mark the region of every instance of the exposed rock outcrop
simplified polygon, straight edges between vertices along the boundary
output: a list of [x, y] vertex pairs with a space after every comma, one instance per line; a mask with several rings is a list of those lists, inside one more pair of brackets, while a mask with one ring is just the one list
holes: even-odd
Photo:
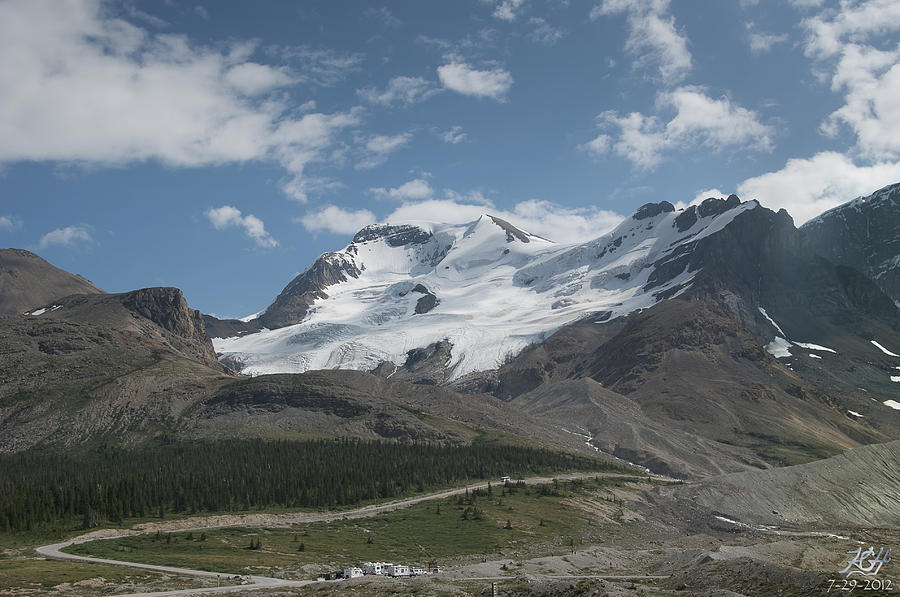
[[326, 289], [333, 284], [345, 281], [350, 277], [355, 278], [359, 276], [360, 270], [346, 255], [339, 253], [326, 253], [320, 257], [305, 271], [292, 280], [258, 319], [260, 325], [272, 329], [294, 324], [302, 321], [310, 307], [316, 299], [327, 298]]
[[860, 198], [828, 211], [804, 224], [801, 229], [813, 250], [833, 263], [853, 268], [865, 274], [879, 286], [896, 304], [900, 306], [900, 184], [895, 184], [883, 188], [867, 197]]

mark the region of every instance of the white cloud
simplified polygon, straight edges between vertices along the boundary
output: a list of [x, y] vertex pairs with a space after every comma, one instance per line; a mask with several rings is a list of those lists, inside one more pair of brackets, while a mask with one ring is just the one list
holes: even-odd
[[894, 158], [900, 155], [900, 51], [887, 52], [850, 45], [845, 49], [834, 76], [832, 86], [845, 91], [845, 104], [827, 117], [821, 129], [828, 135], [836, 135], [842, 125], [849, 127], [857, 137], [857, 148], [863, 155], [873, 158]]
[[325, 231], [337, 234], [353, 234], [367, 225], [375, 223], [377, 219], [371, 211], [365, 209], [357, 210], [348, 210], [332, 205], [328, 205], [322, 209], [299, 218], [300, 223], [310, 232]]
[[631, 113], [626, 116], [620, 116], [614, 112], [608, 111], [598, 115], [598, 122], [603, 126], [617, 126], [619, 130], [618, 140], [614, 142], [612, 136], [601, 134], [581, 147], [598, 158], [611, 151], [618, 155], [627, 159], [640, 169], [651, 169], [663, 160], [662, 151], [670, 145], [656, 118], [648, 117], [636, 112]]
[[257, 217], [251, 214], [243, 215], [241, 211], [232, 206], [225, 205], [220, 207], [208, 209], [204, 214], [215, 228], [220, 230], [235, 227], [243, 229], [246, 235], [253, 239], [260, 247], [271, 248], [278, 245], [277, 241], [265, 230], [264, 223]]
[[611, 230], [623, 220], [622, 216], [612, 211], [593, 208], [568, 208], [548, 201], [533, 199], [517, 203], [511, 212], [502, 212], [499, 216], [532, 233], [559, 242], [581, 242], [593, 239]]
[[778, 35], [762, 32], [757, 30], [753, 22], [747, 22], [746, 27], [750, 51], [754, 54], [761, 54], [770, 52], [775, 45], [781, 43], [788, 41], [788, 34], [782, 34]]
[[858, 151], [865, 156], [875, 158], [890, 158], [900, 156], [900, 48], [892, 51], [883, 51], [871, 47], [848, 43], [843, 49], [840, 58], [835, 66], [831, 85], [833, 90], [844, 93], [845, 104], [826, 118], [821, 129], [827, 135], [836, 136], [843, 126], [849, 127], [856, 136]]
[[545, 19], [538, 17], [532, 17], [528, 22], [532, 29], [529, 35], [530, 40], [549, 46], [554, 45], [564, 37], [563, 30], [548, 23]]
[[494, 208], [493, 202], [480, 190], [472, 190], [465, 192], [459, 192], [452, 189], [443, 189], [444, 199], [461, 204], [481, 206], [484, 208]]
[[450, 129], [441, 134], [441, 138], [446, 142], [452, 144], [457, 144], [463, 142], [468, 136], [459, 125], [455, 125]]
[[826, 118], [821, 127], [821, 133], [835, 137], [846, 127], [856, 136], [855, 153], [869, 159], [891, 160], [900, 157], [900, 50], [894, 34], [900, 30], [900, 3], [893, 0], [866, 0], [854, 2], [842, 2], [837, 9], [826, 9], [802, 22], [808, 34], [805, 44], [805, 53], [816, 61], [817, 72], [823, 80], [830, 74], [831, 91], [843, 94], [845, 103]]
[[858, 166], [846, 156], [835, 152], [821, 152], [808, 159], [790, 159], [782, 169], [745, 180], [738, 187], [737, 192], [743, 200], [756, 199], [767, 207], [774, 209], [784, 208], [791, 214], [798, 226], [826, 210], [832, 208], [858, 196], [867, 195], [881, 187], [900, 181], [900, 162], [882, 162], [869, 166]]
[[790, 4], [797, 8], [805, 9], [817, 7], [823, 4], [824, 0], [789, 0]]
[[412, 133], [403, 133], [396, 135], [374, 135], [365, 140], [362, 159], [356, 164], [356, 168], [360, 170], [371, 169], [383, 164], [388, 158], [390, 154], [400, 149], [409, 143], [412, 138]]
[[524, 4], [524, 0], [500, 0], [496, 5], [494, 12], [492, 13], [495, 18], [508, 22], [516, 20], [521, 9]]
[[398, 18], [386, 7], [382, 7], [378, 9], [369, 8], [362, 14], [379, 20], [385, 27], [392, 28], [396, 28], [403, 25], [403, 21]]
[[80, 243], [92, 243], [93, 239], [87, 227], [80, 225], [56, 229], [42, 236], [39, 242], [39, 248], [44, 249], [54, 245], [66, 247], [72, 247]]
[[349, 74], [360, 70], [364, 58], [363, 54], [351, 53], [345, 53], [325, 48], [314, 48], [307, 46], [267, 46], [264, 51], [270, 55], [289, 64], [292, 74], [297, 81], [308, 85], [326, 87], [333, 86], [345, 79]]
[[848, 40], [858, 44], [900, 30], [900, 4], [894, 0], [866, 0], [853, 2], [845, 0], [840, 3], [840, 8], [836, 10], [825, 10], [820, 14], [804, 20], [803, 24], [808, 33], [805, 48], [807, 55], [821, 59], [831, 57], [839, 54]]
[[379, 197], [384, 197], [397, 200], [417, 200], [424, 199], [434, 196], [434, 191], [425, 179], [417, 178], [404, 183], [398, 187], [389, 189], [377, 187], [370, 189], [370, 192]]
[[613, 140], [611, 136], [602, 133], [590, 141], [580, 147], [595, 157], [599, 158], [607, 154], [610, 150], [613, 144]]
[[659, 109], [674, 111], [675, 116], [663, 126], [656, 116], [648, 116], [635, 112], [622, 116], [615, 112], [609, 111], [600, 114], [597, 119], [601, 127], [618, 127], [618, 138], [602, 133], [581, 147], [597, 158], [611, 152], [629, 160], [638, 168], [649, 169], [663, 162], [665, 151], [703, 146], [719, 150], [736, 147], [758, 151], [771, 151], [774, 145], [772, 128], [761, 123], [757, 114], [733, 103], [726, 97], [715, 99], [708, 96], [702, 87], [684, 86], [669, 92], [659, 93], [656, 104]]
[[195, 5], [194, 9], [194, 13], [203, 19], [208, 21], [210, 17], [208, 10], [204, 6], [200, 5]]
[[13, 216], [0, 216], [0, 229], [3, 229], [9, 231], [20, 228], [22, 224], [21, 220]]
[[[460, 193], [446, 188], [442, 193], [442, 198], [433, 197], [434, 192], [425, 199], [417, 200], [411, 195], [383, 218], [378, 218], [368, 209], [353, 210], [331, 205], [297, 219], [309, 232], [326, 231], [338, 234], [352, 234], [369, 224], [380, 222], [393, 224], [420, 221], [453, 224], [464, 224], [475, 220], [485, 213], [501, 218], [530, 233], [563, 243], [583, 242], [597, 237], [609, 231], [623, 220], [622, 216], [611, 211], [594, 208], [569, 208], [547, 201], [535, 199], [519, 202], [510, 209], [498, 208], [480, 192]], [[372, 189], [377, 192], [390, 192], [383, 189]], [[409, 181], [418, 185], [425, 181]], [[394, 198], [402, 198], [399, 191]], [[413, 194], [425, 196], [424, 192]]]
[[410, 105], [424, 101], [428, 99], [441, 91], [434, 82], [418, 77], [397, 76], [392, 79], [384, 90], [379, 90], [372, 87], [367, 87], [357, 91], [358, 95], [367, 102], [384, 106], [390, 106], [396, 103]]
[[442, 66], [437, 69], [439, 78], [444, 87], [459, 93], [476, 97], [487, 97], [500, 101], [505, 101], [506, 96], [513, 83], [513, 78], [510, 73], [498, 67], [487, 70], [477, 70], [464, 63], [453, 62]]
[[[60, 3], [49, 0], [12, 0], [0, 3], [0, 56], [15, 56], [15, 60], [0, 60], [0, 162], [47, 161], [116, 165], [152, 160], [176, 167], [195, 167], [261, 160], [275, 162], [287, 170], [286, 191], [303, 186], [304, 168], [328, 157], [326, 150], [335, 143], [339, 132], [360, 122], [360, 111], [331, 114], [306, 114], [297, 119], [284, 100], [283, 88], [299, 81], [330, 80], [354, 66], [356, 58], [302, 48], [290, 50], [294, 63], [288, 72], [249, 60], [256, 47], [251, 43], [234, 42], [222, 47], [198, 46], [182, 35], [152, 33], [118, 18], [110, 18], [99, 0]], [[305, 200], [305, 194], [299, 193], [294, 198]]]
[[729, 146], [741, 145], [755, 150], [772, 151], [774, 129], [761, 123], [757, 114], [733, 103], [726, 96], [716, 100], [705, 95], [705, 90], [699, 87], [687, 86], [661, 95], [659, 99], [660, 104], [674, 108], [677, 114], [666, 126], [666, 136], [681, 144], [696, 137], [703, 143], [719, 149]]
[[227, 70], [224, 76], [226, 82], [238, 91], [245, 95], [254, 96], [271, 91], [277, 88], [285, 86], [291, 82], [291, 78], [280, 70], [267, 66], [251, 62], [247, 62], [233, 66]]
[[674, 203], [676, 209], [683, 209], [688, 207], [691, 205], [697, 205], [707, 198], [719, 198], [726, 197], [730, 194], [724, 192], [717, 188], [711, 188], [697, 192], [694, 198], [689, 203], [679, 202]]
[[604, 16], [626, 13], [629, 30], [629, 35], [626, 45], [626, 50], [635, 57], [635, 67], [642, 68], [648, 65], [654, 65], [663, 82], [670, 84], [683, 80], [692, 67], [692, 57], [688, 47], [687, 38], [676, 28], [674, 17], [669, 14], [669, 0], [605, 0], [590, 11], [590, 19], [595, 20]]
[[474, 220], [486, 213], [503, 219], [527, 232], [560, 242], [583, 242], [597, 237], [614, 228], [624, 218], [614, 212], [592, 208], [568, 208], [546, 201], [536, 199], [519, 202], [510, 210], [500, 209], [489, 203], [467, 202], [454, 199], [434, 199], [424, 201], [404, 203], [382, 221], [394, 223], [413, 221], [431, 221], [454, 224], [463, 224]]
[[366, 150], [373, 153], [381, 154], [390, 153], [400, 148], [408, 143], [411, 138], [411, 133], [404, 133], [392, 136], [386, 135], [375, 135], [369, 138], [366, 144]]

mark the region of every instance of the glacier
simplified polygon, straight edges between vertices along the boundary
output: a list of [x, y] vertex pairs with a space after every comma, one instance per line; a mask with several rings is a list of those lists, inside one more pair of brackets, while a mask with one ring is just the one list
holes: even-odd
[[[674, 260], [684, 247], [721, 230], [740, 214], [759, 205], [752, 200], [723, 211], [695, 209], [690, 219], [675, 220], [684, 212], [663, 201], [664, 208], [638, 211], [614, 230], [587, 243], [563, 244], [532, 235], [487, 214], [463, 226], [421, 221], [403, 222], [401, 228], [415, 231], [404, 244], [381, 232], [398, 226], [375, 226], [364, 228], [343, 250], [321, 256], [353, 273], [344, 280], [325, 287], [299, 323], [229, 338], [213, 338], [215, 351], [232, 363], [241, 363], [243, 374], [297, 373], [315, 369], [345, 369], [372, 370], [385, 360], [402, 367], [409, 351], [446, 340], [452, 345], [448, 366], [451, 380], [469, 373], [497, 368], [533, 343], [540, 342], [561, 327], [589, 316], [605, 322], [654, 305], [687, 290], [695, 273], [686, 269], [658, 280], [657, 269]], [[427, 294], [434, 296], [424, 312], [419, 300]]]

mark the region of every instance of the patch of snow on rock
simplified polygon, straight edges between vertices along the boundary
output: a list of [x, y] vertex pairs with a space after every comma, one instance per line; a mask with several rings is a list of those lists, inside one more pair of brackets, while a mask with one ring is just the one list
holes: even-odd
[[765, 346], [767, 352], [776, 358], [786, 358], [792, 356], [790, 352], [791, 343], [787, 340], [777, 335], [774, 340]]
[[786, 335], [777, 323], [769, 316], [767, 312], [763, 307], [758, 307], [760, 312], [777, 330], [781, 335], [786, 336]]
[[870, 342], [879, 349], [885, 354], [889, 356], [896, 357], [900, 357], [900, 355], [897, 354], [892, 352], [886, 348], [876, 341], [875, 340], [871, 340]]
[[823, 351], [832, 353], [837, 354], [836, 350], [819, 345], [811, 343], [797, 342], [793, 342], [793, 344], [811, 350]]

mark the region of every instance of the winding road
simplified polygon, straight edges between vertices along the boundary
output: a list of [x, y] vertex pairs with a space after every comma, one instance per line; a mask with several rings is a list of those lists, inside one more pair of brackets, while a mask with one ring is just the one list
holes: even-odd
[[[258, 514], [242, 516], [223, 516], [201, 517], [166, 523], [145, 523], [136, 529], [105, 531], [103, 535], [95, 532], [66, 541], [36, 548], [37, 553], [50, 558], [99, 564], [116, 565], [179, 575], [230, 580], [234, 576], [214, 572], [98, 558], [67, 553], [61, 551], [69, 546], [97, 540], [106, 540], [167, 530], [188, 531], [199, 531], [217, 528], [244, 526], [278, 526], [370, 517], [389, 511], [405, 508], [422, 502], [454, 496], [470, 490], [487, 488], [489, 482], [483, 482], [382, 504], [370, 505], [351, 510], [338, 512], [284, 514], [280, 515]], [[289, 580], [263, 576], [250, 576], [247, 584], [219, 587], [212, 587], [141, 593], [121, 594], [116, 597], [165, 597], [183, 595], [220, 594], [260, 589], [298, 587], [322, 581], [304, 580]], [[525, 483], [531, 485], [550, 483], [555, 479], [566, 480], [590, 478], [598, 476], [611, 476], [611, 473], [595, 473], [566, 474], [549, 477], [533, 477], [525, 479]]]

